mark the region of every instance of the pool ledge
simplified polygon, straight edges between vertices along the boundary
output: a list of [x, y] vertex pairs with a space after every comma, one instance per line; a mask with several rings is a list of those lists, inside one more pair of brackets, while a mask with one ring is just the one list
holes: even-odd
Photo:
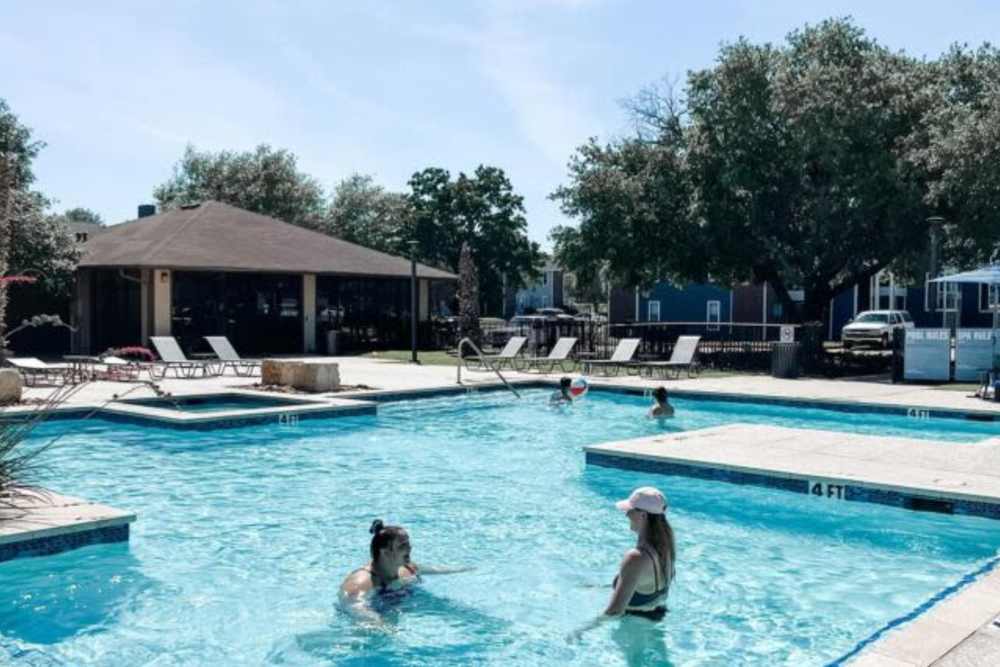
[[1000, 444], [996, 439], [970, 444], [865, 435], [748, 424], [731, 424], [694, 431], [668, 434], [584, 447], [588, 464], [656, 472], [762, 486], [809, 494], [819, 502], [858, 501], [1000, 519]]
[[906, 617], [893, 622], [868, 640], [859, 645], [855, 651], [832, 664], [836, 666], [844, 664], [854, 667], [883, 667], [894, 665], [909, 667], [983, 665], [1000, 664], [1000, 626], [997, 621], [1000, 611], [1000, 570], [994, 561], [993, 566], [963, 587], [960, 582], [956, 589], [936, 600], [932, 600]]
[[21, 557], [49, 555], [96, 543], [127, 541], [129, 536], [129, 525], [137, 519], [135, 514], [81, 499], [43, 490], [32, 491], [19, 510], [0, 510], [0, 562]]

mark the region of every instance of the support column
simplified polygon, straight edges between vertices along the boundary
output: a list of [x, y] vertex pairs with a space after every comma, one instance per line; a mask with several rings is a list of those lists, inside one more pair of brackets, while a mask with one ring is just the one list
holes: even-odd
[[91, 351], [92, 274], [89, 269], [78, 269], [75, 278], [75, 295], [71, 317], [71, 324], [77, 329], [71, 336], [71, 347], [75, 353], [90, 353]]
[[167, 269], [153, 269], [152, 274], [152, 300], [153, 318], [151, 335], [160, 336], [171, 336], [172, 300], [172, 272]]
[[155, 316], [153, 307], [154, 299], [154, 291], [153, 280], [155, 277], [155, 271], [145, 269], [139, 271], [141, 283], [140, 286], [140, 341], [144, 344], [152, 334]]
[[430, 305], [429, 301], [430, 297], [430, 281], [425, 279], [418, 281], [419, 289], [419, 305], [418, 316], [420, 321], [428, 321], [430, 318]]
[[303, 297], [302, 302], [303, 314], [302, 318], [303, 326], [303, 353], [315, 353], [316, 349], [316, 318], [316, 274], [303, 274]]

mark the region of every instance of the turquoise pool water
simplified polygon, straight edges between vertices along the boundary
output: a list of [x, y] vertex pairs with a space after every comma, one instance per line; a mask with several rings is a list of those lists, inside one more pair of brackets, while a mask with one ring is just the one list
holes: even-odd
[[268, 396], [249, 396], [233, 394], [223, 394], [215, 396], [144, 398], [131, 398], [120, 401], [127, 404], [189, 412], [207, 412], [231, 410], [285, 407], [299, 407], [316, 404], [314, 402]]
[[[0, 663], [18, 665], [391, 665], [541, 664], [822, 665], [852, 649], [857, 642], [989, 560], [1000, 546], [996, 521], [918, 513], [878, 505], [827, 502], [786, 492], [584, 466], [581, 445], [657, 432], [662, 427], [641, 417], [647, 403], [640, 397], [595, 393], [567, 409], [549, 409], [545, 390], [531, 390], [521, 402], [499, 392], [382, 404], [377, 416], [304, 420], [296, 427], [260, 426], [193, 433], [94, 421], [49, 423], [38, 437], [68, 429], [69, 435], [47, 454], [46, 486], [138, 512], [130, 544], [97, 545], [50, 557], [0, 563]], [[658, 625], [635, 617], [608, 623], [573, 644], [565, 636], [603, 609], [620, 556], [634, 539], [612, 502], [642, 484], [655, 484], [667, 492], [678, 541], [678, 573], [667, 619]], [[476, 566], [471, 573], [426, 578], [413, 594], [385, 613], [393, 632], [373, 635], [336, 609], [336, 590], [345, 573], [366, 561], [369, 523], [377, 516], [410, 528], [415, 562]], [[711, 413], [679, 399], [680, 425], [691, 427]]]

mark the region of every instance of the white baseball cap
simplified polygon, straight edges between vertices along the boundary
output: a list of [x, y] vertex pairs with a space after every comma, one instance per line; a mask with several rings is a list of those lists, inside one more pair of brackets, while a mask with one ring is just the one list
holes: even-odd
[[627, 512], [634, 509], [641, 510], [653, 514], [665, 514], [667, 507], [667, 502], [663, 494], [657, 489], [653, 487], [640, 487], [633, 491], [627, 499], [616, 502], [616, 507], [621, 510]]

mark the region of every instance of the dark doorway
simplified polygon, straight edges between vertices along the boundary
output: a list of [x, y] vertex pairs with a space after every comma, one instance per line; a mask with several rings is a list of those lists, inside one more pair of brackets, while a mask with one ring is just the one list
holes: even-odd
[[141, 340], [141, 292], [140, 272], [136, 271], [107, 269], [92, 271], [91, 284], [91, 309], [90, 318], [92, 350], [98, 354], [112, 348], [144, 345], [145, 341]]
[[173, 276], [172, 291], [172, 331], [184, 350], [191, 352], [204, 351], [206, 347], [203, 335], [226, 335], [242, 357], [276, 353], [301, 353], [303, 349], [302, 276], [293, 274], [198, 272], [176, 271]]

